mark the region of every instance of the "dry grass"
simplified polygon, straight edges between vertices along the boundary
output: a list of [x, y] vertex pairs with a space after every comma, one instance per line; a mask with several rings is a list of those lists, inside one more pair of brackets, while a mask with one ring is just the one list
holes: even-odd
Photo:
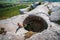
[[25, 34], [25, 39], [29, 38], [33, 35], [37, 33], [35, 32], [30, 31], [26, 33]]

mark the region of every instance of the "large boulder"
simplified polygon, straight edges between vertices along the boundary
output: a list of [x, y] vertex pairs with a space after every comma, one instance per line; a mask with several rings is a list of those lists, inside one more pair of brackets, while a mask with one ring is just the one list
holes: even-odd
[[[37, 14], [37, 13], [33, 13], [33, 14], [24, 14], [24, 15], [20, 15], [16, 17], [10, 18], [10, 20], [7, 19], [7, 20], [5, 19], [5, 20], [1, 20], [0, 23], [2, 25], [0, 27], [2, 27], [5, 28], [6, 31], [8, 32], [5, 35], [2, 35], [1, 40], [3, 38], [3, 40], [10, 40], [11, 39], [11, 40], [24, 40], [25, 38], [24, 36], [25, 36], [25, 33], [27, 33], [29, 31], [25, 29], [24, 27], [23, 28], [21, 28], [16, 32], [16, 29], [18, 28], [17, 23], [19, 22], [19, 23], [24, 24], [24, 20], [26, 20], [26, 18], [30, 17], [30, 15], [32, 15], [32, 17], [34, 17], [34, 18], [37, 17], [37, 19], [36, 20], [38, 20], [42, 22], [42, 20], [45, 21], [43, 22], [44, 24], [43, 25], [45, 25], [45, 23], [44, 22], [46, 22], [47, 28], [50, 28], [48, 26], [50, 26], [50, 22], [48, 16], [42, 13], [39, 13]], [[43, 29], [43, 31], [46, 30], [44, 29], [45, 26], [42, 29]], [[8, 21], [11, 21], [11, 22], [8, 22]], [[27, 21], [29, 21], [28, 19]], [[37, 31], [39, 31], [38, 29]], [[34, 17], [34, 16], [36, 16]], [[5, 21], [3, 22], [3, 21]], [[11, 22], [13, 22], [11, 23]], [[8, 25], [8, 24], [10, 24]], [[16, 27], [15, 26], [16, 25]], [[19, 35], [17, 36], [17, 35]], [[32, 18], [31, 18], [32, 19]], [[42, 19], [41, 18], [42, 18]], [[40, 20], [41, 19], [41, 20]], [[7, 20], [8, 20], [8, 21]], [[34, 22], [33, 22], [34, 23]], [[37, 25], [38, 25], [38, 24]], [[10, 25], [10, 26], [9, 25]], [[33, 25], [34, 26], [34, 25]], [[37, 26], [36, 27], [37, 27]], [[34, 28], [34, 27], [33, 27]], [[41, 27], [40, 27], [41, 28]], [[36, 29], [36, 28], [35, 28]], [[33, 31], [33, 30], [32, 31]], [[10, 33], [11, 32], [11, 33]], [[16, 32], [16, 33], [15, 32]], [[1, 35], [0, 36], [1, 36]], [[20, 38], [19, 38], [20, 37]]]
[[[59, 20], [60, 16], [59, 15], [60, 15], [60, 13], [59, 13], [60, 10], [59, 8], [60, 6], [59, 5], [60, 3], [55, 3], [55, 2], [54, 3], [45, 3], [46, 4], [40, 5], [35, 8], [36, 8], [26, 13], [26, 14], [23, 14], [23, 15], [14, 16], [15, 17], [9, 18], [10, 19], [0, 20], [0, 28], [5, 28], [5, 31], [7, 31], [5, 35], [4, 34], [0, 34], [0, 38], [1, 40], [60, 40], [60, 25], [56, 24], [50, 21], [55, 21], [55, 20]], [[33, 34], [32, 36], [31, 35], [30, 36], [28, 35], [29, 36], [29, 38], [25, 39], [25, 36], [28, 37], [25, 35], [26, 32], [28, 34], [27, 32], [32, 31], [32, 33], [36, 32], [36, 34]], [[17, 23], [20, 23], [23, 24], [23, 27], [19, 29], [16, 33], [16, 30], [18, 27]], [[30, 26], [27, 27], [30, 27], [31, 29], [27, 29], [27, 30], [25, 29], [25, 25], [30, 24]], [[51, 12], [49, 12], [49, 13], [51, 13], [51, 15], [48, 14], [48, 11], [51, 10]], [[33, 23], [32, 25], [31, 23]], [[33, 29], [33, 30], [30, 30]], [[32, 22], [30, 23], [30, 22]], [[30, 27], [30, 26], [32, 26]], [[55, 10], [56, 9], [56, 10]], [[31, 28], [32, 27], [32, 28]]]

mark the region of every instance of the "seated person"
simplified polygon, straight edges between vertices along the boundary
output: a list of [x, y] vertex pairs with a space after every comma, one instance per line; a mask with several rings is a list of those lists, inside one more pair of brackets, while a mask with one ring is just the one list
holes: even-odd
[[30, 11], [35, 8], [39, 5], [41, 5], [41, 2], [37, 2], [37, 3], [32, 4], [29, 9], [29, 11]]
[[22, 29], [23, 25], [19, 23], [17, 23], [18, 27], [16, 30], [16, 33], [21, 27]]

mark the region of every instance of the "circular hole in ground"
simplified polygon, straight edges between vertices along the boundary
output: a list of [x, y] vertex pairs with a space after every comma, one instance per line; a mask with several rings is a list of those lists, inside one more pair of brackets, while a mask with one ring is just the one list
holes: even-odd
[[24, 28], [29, 31], [37, 32], [41, 32], [46, 29], [47, 29], [48, 25], [44, 19], [43, 21], [43, 18], [33, 15], [31, 15], [27, 17], [23, 22]]

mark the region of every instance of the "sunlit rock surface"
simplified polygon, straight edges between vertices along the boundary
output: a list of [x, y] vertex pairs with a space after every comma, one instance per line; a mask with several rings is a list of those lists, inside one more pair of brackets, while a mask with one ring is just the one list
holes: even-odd
[[5, 34], [0, 34], [0, 40], [25, 40], [25, 36], [24, 38], [25, 34], [25, 33], [29, 32], [23, 28], [22, 28], [20, 29], [19, 29], [17, 33], [13, 32], [8, 32], [4, 35]]
[[[26, 14], [15, 16], [11, 18], [3, 20], [0, 20], [0, 28], [6, 28], [4, 29], [8, 32], [4, 35], [5, 34], [0, 34], [0, 40], [60, 40], [60, 25], [59, 25], [55, 23], [50, 21], [55, 21], [60, 20], [60, 2], [55, 2], [51, 3], [47, 2], [48, 3], [45, 3], [42, 5], [37, 6], [36, 8], [26, 13]], [[48, 28], [41, 32], [39, 32], [33, 35], [29, 38], [25, 39], [24, 35], [25, 37], [25, 33], [29, 32], [23, 28], [25, 27], [19, 29], [16, 33], [16, 30], [18, 27], [17, 23], [19, 23], [23, 24], [23, 22], [25, 19], [26, 18], [30, 15], [34, 15], [40, 17], [44, 19], [48, 25]], [[48, 14], [48, 11], [51, 10], [51, 15]]]
[[58, 2], [59, 3], [54, 2], [56, 3], [50, 3], [47, 5], [50, 10], [51, 10], [51, 15], [49, 16], [51, 21], [55, 21], [60, 20], [60, 15], [59, 17], [60, 13], [59, 10], [60, 12], [60, 3]]
[[25, 15], [21, 15], [15, 16], [11, 18], [3, 20], [0, 20], [0, 28], [3, 27], [1, 28], [5, 28], [6, 31], [11, 32], [15, 32], [18, 27], [17, 23], [21, 23], [22, 24], [24, 19], [26, 19], [24, 18], [28, 16], [26, 13]]
[[20, 14], [24, 14], [28, 12], [28, 9], [31, 7], [28, 7], [26, 8], [18, 10], [20, 11]]
[[52, 22], [52, 27], [49, 28], [49, 29], [42, 31], [44, 32], [38, 33], [27, 39], [25, 40], [60, 40], [60, 26], [56, 25], [53, 23]]

